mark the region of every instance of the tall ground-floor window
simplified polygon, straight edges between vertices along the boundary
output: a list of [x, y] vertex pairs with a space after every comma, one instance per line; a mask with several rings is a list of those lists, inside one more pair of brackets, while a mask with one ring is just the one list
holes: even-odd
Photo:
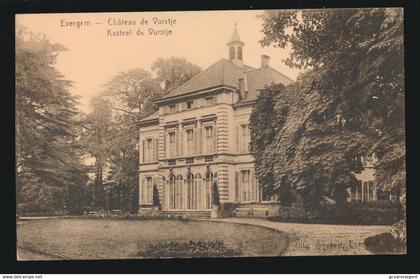
[[194, 186], [194, 176], [192, 173], [188, 173], [186, 177], [186, 181], [187, 195], [187, 209], [194, 209], [195, 207], [195, 198], [196, 190]]
[[173, 174], [169, 176], [168, 182], [167, 184], [168, 208], [173, 210], [174, 208], [175, 210], [175, 182], [176, 178]]
[[204, 193], [205, 191], [204, 198], [205, 198], [204, 205], [205, 209], [211, 209], [211, 205], [212, 201], [211, 202], [212, 194], [212, 189], [213, 177], [213, 173], [211, 172], [207, 172], [204, 181]]
[[170, 175], [167, 181], [163, 178], [165, 192], [164, 195], [165, 203], [164, 209], [169, 210], [187, 210], [202, 211], [211, 209], [212, 188], [212, 184], [217, 175], [210, 172], [203, 176], [199, 173], [194, 174], [190, 171], [185, 175], [184, 180], [182, 175]]
[[350, 189], [350, 200], [355, 201], [362, 201], [360, 202], [372, 201], [377, 200], [377, 196], [376, 189], [374, 185], [374, 182], [370, 180], [371, 181], [362, 181], [357, 185], [355, 186]]
[[259, 192], [258, 185], [255, 178], [254, 173], [251, 169], [243, 169], [235, 173], [234, 197], [236, 202], [255, 202], [259, 200], [260, 193]]
[[152, 177], [147, 177], [146, 180], [147, 181], [146, 184], [146, 203], [151, 204], [152, 202], [153, 188], [152, 181]]

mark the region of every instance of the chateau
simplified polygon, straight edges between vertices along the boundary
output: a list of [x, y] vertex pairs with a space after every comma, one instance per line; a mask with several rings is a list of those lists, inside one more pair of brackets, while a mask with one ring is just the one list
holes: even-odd
[[260, 67], [256, 68], [246, 65], [243, 60], [244, 45], [235, 26], [232, 36], [227, 46], [229, 60], [222, 58], [181, 86], [156, 102], [159, 107], [158, 111], [139, 122], [140, 148], [139, 173], [140, 184], [139, 193], [139, 210], [150, 208], [153, 202], [153, 187], [157, 187], [162, 210], [168, 212], [210, 212], [212, 203], [212, 185], [216, 181], [220, 203], [235, 206], [242, 204], [270, 201], [270, 197], [260, 190], [254, 171], [254, 160], [249, 151], [250, 136], [249, 127], [249, 119], [253, 105], [261, 89], [272, 83], [281, 83], [286, 86], [294, 82], [270, 66], [270, 57], [262, 54]]

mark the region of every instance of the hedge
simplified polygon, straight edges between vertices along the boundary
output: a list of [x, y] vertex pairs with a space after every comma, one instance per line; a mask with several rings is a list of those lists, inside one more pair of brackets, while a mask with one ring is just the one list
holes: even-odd
[[402, 210], [398, 203], [395, 203], [386, 201], [384, 202], [358, 203], [352, 202], [339, 205], [336, 204], [332, 205], [320, 205], [314, 208], [296, 207], [297, 206], [287, 207], [280, 207], [277, 216], [268, 218], [273, 221], [285, 222], [306, 223], [331, 224], [371, 225], [390, 225], [400, 220], [403, 216]]

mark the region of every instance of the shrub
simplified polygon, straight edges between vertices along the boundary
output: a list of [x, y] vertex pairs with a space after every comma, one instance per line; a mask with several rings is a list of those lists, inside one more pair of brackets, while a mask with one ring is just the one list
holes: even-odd
[[217, 182], [214, 182], [212, 186], [212, 205], [218, 205], [220, 204], [219, 195], [218, 189]]
[[190, 257], [230, 257], [237, 256], [243, 254], [238, 249], [234, 249], [226, 246], [223, 241], [215, 240], [180, 241], [174, 240], [169, 240], [167, 241], [163, 241], [148, 243], [145, 249], [138, 249], [137, 255], [150, 258], [164, 258], [171, 257], [169, 258]]
[[161, 208], [160, 204], [159, 195], [158, 189], [156, 185], [154, 185], [153, 188], [153, 206], [159, 207], [159, 209]]
[[269, 218], [274, 221], [289, 222], [315, 223], [334, 224], [384, 225], [389, 225], [394, 223], [401, 219], [402, 215], [402, 210], [398, 203], [386, 202], [375, 202], [373, 203], [356, 203], [334, 204], [324, 204], [317, 207], [280, 207], [278, 214], [278, 216]]
[[378, 254], [402, 253], [405, 253], [406, 249], [405, 243], [400, 241], [392, 236], [390, 233], [385, 233], [377, 235], [366, 238], [364, 242], [366, 246], [367, 249], [373, 253]]
[[403, 243], [406, 243], [406, 219], [404, 218], [394, 224], [393, 225], [391, 229], [391, 235], [396, 239]]

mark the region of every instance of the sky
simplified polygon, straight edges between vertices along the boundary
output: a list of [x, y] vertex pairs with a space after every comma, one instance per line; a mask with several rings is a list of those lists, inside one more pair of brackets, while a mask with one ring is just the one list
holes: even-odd
[[[150, 71], [151, 64], [158, 58], [182, 57], [204, 69], [222, 58], [228, 58], [228, 50], [227, 43], [231, 37], [235, 22], [241, 39], [245, 44], [243, 51], [244, 64], [256, 67], [260, 66], [260, 55], [265, 54], [271, 56], [270, 65], [295, 81], [299, 71], [288, 67], [282, 61], [289, 56], [290, 50], [273, 47], [261, 47], [259, 40], [263, 39], [262, 28], [262, 19], [256, 16], [263, 14], [262, 10], [247, 11], [209, 11], [187, 12], [139, 12], [119, 13], [21, 14], [16, 16], [17, 23], [25, 26], [34, 33], [44, 34], [53, 43], [60, 43], [69, 50], [58, 54], [56, 67], [67, 79], [73, 81], [71, 93], [80, 96], [80, 103], [79, 108], [84, 112], [90, 112], [90, 99], [101, 92], [105, 83], [118, 73], [137, 68], [142, 68]], [[150, 28], [164, 32], [172, 31], [172, 35], [149, 35]], [[131, 36], [110, 36], [110, 32], [127, 31], [131, 29]], [[136, 25], [118, 25], [119, 20], [136, 23]], [[156, 24], [152, 21], [155, 17], [161, 20], [161, 24]], [[137, 30], [142, 30], [143, 36], [136, 35]], [[77, 27], [77, 22], [83, 22], [82, 26]], [[148, 25], [144, 24], [147, 19]]]

